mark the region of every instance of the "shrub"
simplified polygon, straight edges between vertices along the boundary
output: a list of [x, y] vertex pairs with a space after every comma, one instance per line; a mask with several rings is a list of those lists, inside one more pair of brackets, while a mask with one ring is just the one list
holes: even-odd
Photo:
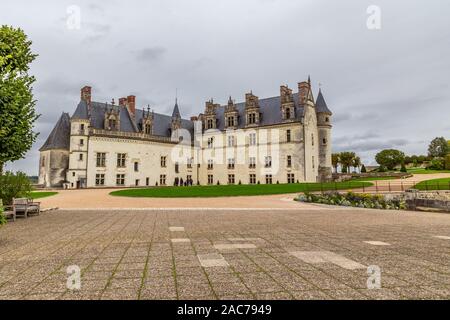
[[406, 167], [404, 163], [402, 163], [400, 171], [406, 173], [407, 171]]
[[364, 164], [363, 164], [361, 168], [361, 173], [366, 173], [367, 171], [367, 170]]
[[6, 218], [3, 214], [3, 205], [1, 204], [1, 200], [0, 202], [0, 226], [4, 225], [5, 223], [6, 225]]
[[402, 210], [406, 209], [406, 203], [401, 200], [389, 200], [384, 199], [382, 195], [359, 194], [348, 192], [347, 194], [333, 193], [326, 193], [322, 195], [319, 195], [307, 193], [301, 195], [296, 199], [297, 201], [317, 203], [332, 205], [347, 206], [366, 208], [385, 209]]
[[445, 162], [444, 158], [440, 158], [436, 157], [437, 158], [432, 159], [427, 169], [436, 170], [443, 170], [445, 167]]
[[31, 183], [26, 174], [22, 172], [18, 172], [15, 174], [11, 172], [7, 172], [3, 175], [0, 175], [0, 198], [4, 204], [11, 204], [13, 198], [28, 197], [32, 189]]

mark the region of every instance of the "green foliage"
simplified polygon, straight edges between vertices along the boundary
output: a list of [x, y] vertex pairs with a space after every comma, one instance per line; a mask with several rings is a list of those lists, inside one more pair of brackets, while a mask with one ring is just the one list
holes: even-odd
[[436, 170], [444, 170], [445, 166], [445, 160], [446, 159], [437, 157], [433, 159], [432, 159], [427, 169]]
[[342, 171], [343, 173], [347, 173], [350, 171], [348, 170], [352, 165], [353, 167], [354, 160], [356, 156], [357, 155], [353, 152], [341, 152], [339, 157], [340, 159], [340, 163], [342, 167]]
[[5, 174], [0, 176], [0, 197], [4, 204], [11, 204], [13, 198], [29, 197], [32, 189], [31, 183], [26, 174], [22, 172], [18, 172], [15, 174], [11, 172], [5, 172]]
[[376, 154], [375, 159], [380, 166], [384, 166], [385, 167], [389, 170], [393, 170], [397, 165], [399, 165], [404, 162], [405, 157], [404, 153], [398, 150], [392, 149], [386, 149]]
[[406, 163], [402, 163], [401, 168], [401, 170], [399, 171], [406, 173], [407, 171], [405, 164]]
[[357, 194], [350, 192], [342, 194], [334, 192], [332, 193], [318, 194], [306, 193], [303, 195], [301, 195], [295, 200], [299, 201], [306, 202], [318, 203], [330, 205], [347, 206], [365, 208], [382, 209], [401, 210], [406, 209], [406, 203], [402, 200], [387, 200], [381, 195], [361, 194]]
[[430, 144], [428, 149], [428, 153], [430, 157], [445, 157], [449, 151], [448, 143], [444, 137], [438, 137], [434, 139], [433, 139]]
[[5, 216], [3, 215], [3, 211], [4, 211], [3, 207], [1, 203], [1, 200], [0, 203], [0, 226], [4, 225], [4, 223], [5, 225], [7, 221]]
[[363, 164], [361, 168], [361, 173], [366, 173], [367, 171], [367, 170], [364, 164]]
[[445, 169], [450, 170], [450, 154], [446, 156], [445, 161]]
[[36, 138], [37, 134], [33, 132], [33, 127], [38, 116], [35, 110], [35, 100], [33, 100], [32, 85], [36, 79], [32, 76], [28, 75], [29, 66], [36, 57], [31, 51], [31, 42], [22, 30], [7, 26], [2, 26], [0, 29], [0, 133], [0, 174], [2, 173], [3, 165], [8, 161], [13, 161], [22, 158], [31, 147]]
[[332, 165], [335, 170], [336, 174], [338, 171], [338, 166], [340, 162], [340, 154], [338, 153], [333, 153], [331, 159], [332, 157]]

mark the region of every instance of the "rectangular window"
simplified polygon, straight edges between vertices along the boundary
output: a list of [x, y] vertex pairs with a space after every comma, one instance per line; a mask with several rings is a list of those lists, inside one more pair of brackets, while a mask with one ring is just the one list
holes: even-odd
[[272, 184], [272, 176], [271, 174], [268, 174], [265, 176], [266, 184]]
[[177, 161], [175, 164], [175, 173], [179, 173], [179, 164]]
[[118, 153], [117, 156], [117, 167], [121, 168], [125, 167], [126, 161], [126, 154], [124, 153]]
[[80, 130], [83, 131], [84, 131], [85, 127], [85, 125], [84, 124], [80, 124]]
[[117, 174], [116, 177], [116, 185], [120, 186], [124, 186], [125, 184], [125, 174]]
[[287, 142], [291, 142], [291, 130], [286, 130], [286, 140]]
[[103, 186], [105, 183], [105, 174], [96, 174], [96, 177], [95, 182], [96, 186]]
[[249, 145], [255, 145], [257, 144], [256, 139], [256, 133], [251, 133], [249, 136]]
[[312, 167], [314, 170], [315, 166], [315, 159], [313, 155], [312, 157]]
[[147, 177], [146, 180], [146, 186], [149, 186], [149, 177]]
[[234, 158], [230, 158], [229, 160], [228, 158], [228, 169], [235, 169], [235, 160]]
[[256, 122], [256, 113], [249, 113], [248, 116], [248, 124], [255, 124]]
[[249, 168], [251, 169], [255, 169], [256, 167], [256, 158], [254, 157], [250, 157], [249, 160]]
[[212, 149], [214, 146], [214, 138], [212, 137], [210, 138], [208, 138], [207, 143], [208, 149]]
[[166, 175], [162, 174], [164, 175], [160, 175], [160, 184], [161, 186], [165, 186], [166, 184]]
[[265, 167], [268, 168], [272, 166], [272, 160], [271, 156], [266, 156], [265, 159]]
[[209, 159], [208, 162], [207, 168], [208, 170], [212, 170], [213, 168], [213, 163], [214, 163], [212, 159]]
[[292, 167], [292, 158], [289, 154], [287, 157], [287, 166], [288, 168]]
[[193, 158], [187, 158], [187, 168], [190, 169], [192, 168]]
[[235, 175], [233, 174], [229, 174], [228, 177], [228, 184], [235, 184]]
[[134, 162], [134, 171], [137, 172], [139, 171], [139, 162]]
[[250, 174], [249, 177], [249, 183], [252, 184], [256, 184], [256, 174]]
[[213, 176], [214, 175], [210, 174], [208, 176], [208, 184], [210, 185], [214, 184], [214, 181]]
[[135, 186], [139, 186], [140, 185], [140, 181], [141, 180], [137, 179], [135, 181]]
[[83, 159], [83, 155], [81, 152], [79, 155], [79, 161], [82, 161]]
[[228, 127], [233, 127], [235, 125], [234, 116], [229, 116], [227, 119]]
[[234, 147], [235, 145], [235, 137], [233, 136], [228, 136], [228, 147]]
[[314, 134], [311, 134], [311, 141], [313, 147], [314, 145]]
[[287, 176], [287, 182], [288, 184], [292, 184], [295, 183], [295, 175], [292, 173], [288, 173]]
[[84, 139], [80, 139], [80, 146], [84, 146]]
[[162, 167], [166, 167], [166, 161], [167, 157], [165, 156], [161, 156], [160, 162], [161, 166]]
[[96, 156], [96, 166], [99, 167], [105, 167], [106, 165], [106, 153], [97, 153]]
[[207, 129], [212, 129], [213, 127], [213, 119], [208, 119], [207, 122]]

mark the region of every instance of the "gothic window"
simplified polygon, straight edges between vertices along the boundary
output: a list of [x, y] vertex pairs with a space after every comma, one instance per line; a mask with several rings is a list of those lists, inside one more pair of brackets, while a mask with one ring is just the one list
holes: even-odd
[[149, 124], [145, 124], [144, 128], [145, 134], [146, 134], [150, 135], [152, 130], [151, 129], [151, 125]]
[[114, 130], [118, 129], [116, 127], [116, 119], [110, 118], [108, 122], [109, 128], [110, 130]]
[[286, 108], [285, 113], [286, 119], [290, 119], [291, 117], [291, 112], [290, 108]]
[[248, 124], [255, 124], [256, 122], [256, 113], [249, 113], [248, 116]]

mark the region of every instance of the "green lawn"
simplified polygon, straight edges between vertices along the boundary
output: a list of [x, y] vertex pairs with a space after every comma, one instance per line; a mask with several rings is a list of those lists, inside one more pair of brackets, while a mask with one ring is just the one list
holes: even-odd
[[47, 197], [52, 196], [58, 194], [58, 192], [31, 192], [30, 197], [33, 199], [38, 199]]
[[373, 185], [371, 182], [352, 182], [328, 183], [310, 183], [288, 184], [275, 184], [269, 185], [265, 184], [255, 185], [225, 185], [203, 186], [179, 187], [158, 187], [120, 190], [109, 193], [114, 196], [137, 197], [173, 198], [200, 197], [216, 197], [239, 196], [269, 195], [274, 194], [284, 194], [302, 192], [328, 190], [341, 190], [366, 187]]
[[388, 176], [384, 177], [365, 177], [355, 178], [350, 181], [371, 181], [386, 180], [390, 180], [399, 179], [400, 177], [391, 176]]
[[413, 187], [414, 189], [423, 190], [450, 190], [450, 178], [442, 178], [440, 179], [436, 179], [423, 181], [419, 183]]
[[412, 169], [407, 169], [408, 173], [415, 174], [427, 174], [444, 173], [450, 173], [450, 170], [429, 170], [422, 168], [410, 168]]

